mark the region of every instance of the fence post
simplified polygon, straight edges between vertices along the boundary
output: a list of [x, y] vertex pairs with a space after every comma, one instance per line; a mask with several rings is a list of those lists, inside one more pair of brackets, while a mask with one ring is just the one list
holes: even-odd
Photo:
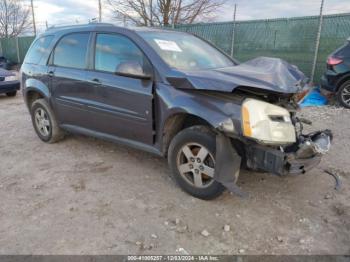
[[314, 56], [312, 67], [311, 76], [311, 82], [314, 82], [315, 71], [316, 69], [318, 56], [320, 41], [321, 34], [323, 21], [323, 10], [324, 0], [321, 0], [320, 13], [318, 29], [316, 41]]
[[19, 37], [16, 37], [16, 46], [17, 60], [19, 64], [21, 62], [20, 59], [19, 44]]
[[2, 46], [2, 39], [0, 39], [0, 52], [1, 56], [4, 56]]
[[231, 57], [233, 57], [234, 49], [235, 33], [236, 16], [236, 12], [237, 4], [235, 4], [234, 7], [233, 23], [232, 35], [231, 50]]

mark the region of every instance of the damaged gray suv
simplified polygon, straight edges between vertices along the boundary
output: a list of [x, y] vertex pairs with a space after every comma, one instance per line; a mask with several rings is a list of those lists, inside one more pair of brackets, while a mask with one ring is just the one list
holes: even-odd
[[319, 163], [322, 155], [329, 150], [332, 135], [329, 130], [319, 131], [308, 134], [302, 134], [302, 124], [309, 121], [297, 117], [297, 97], [306, 87], [306, 78], [297, 68], [279, 59], [269, 58], [257, 58], [241, 64], [226, 55], [202, 39], [186, 33], [148, 28], [137, 28], [129, 29], [101, 23], [49, 29], [34, 41], [21, 68], [21, 81], [24, 98], [32, 118], [34, 129], [41, 140], [48, 143], [58, 142], [66, 132], [78, 133], [129, 145], [167, 158], [174, 178], [183, 190], [196, 197], [203, 199], [211, 199], [220, 195], [225, 189], [242, 194], [236, 184], [241, 167], [281, 175], [304, 173]]

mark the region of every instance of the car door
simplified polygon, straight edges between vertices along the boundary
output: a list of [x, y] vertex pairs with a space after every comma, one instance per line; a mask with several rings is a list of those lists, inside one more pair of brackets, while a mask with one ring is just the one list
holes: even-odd
[[90, 116], [87, 105], [89, 101], [94, 99], [94, 94], [91, 86], [86, 85], [86, 72], [88, 57], [88, 48], [91, 34], [88, 32], [80, 32], [78, 33], [71, 33], [64, 36], [60, 39], [54, 49], [52, 60], [48, 73], [51, 78], [51, 87], [53, 107], [60, 124], [77, 126], [90, 129], [94, 127], [94, 124]]
[[93, 65], [93, 69], [86, 73], [90, 85], [94, 87], [94, 101], [89, 106], [89, 110], [93, 111], [96, 131], [118, 137], [148, 144], [153, 144], [153, 126], [152, 107], [153, 95], [152, 91], [153, 83], [152, 79], [141, 79], [136, 77], [116, 74], [117, 67], [123, 64], [134, 63], [140, 64], [146, 70], [150, 71], [151, 66], [148, 60], [142, 51], [132, 40], [122, 34], [98, 33], [95, 36]]

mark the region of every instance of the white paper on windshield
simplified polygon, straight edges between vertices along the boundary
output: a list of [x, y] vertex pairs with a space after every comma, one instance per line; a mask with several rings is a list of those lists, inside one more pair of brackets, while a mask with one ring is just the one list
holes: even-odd
[[154, 40], [157, 44], [162, 50], [178, 52], [182, 52], [181, 48], [178, 46], [176, 42], [172, 41], [157, 39]]

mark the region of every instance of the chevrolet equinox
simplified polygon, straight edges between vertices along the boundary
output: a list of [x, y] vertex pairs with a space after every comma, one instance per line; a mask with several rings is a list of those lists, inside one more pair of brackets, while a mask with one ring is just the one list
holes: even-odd
[[167, 158], [174, 179], [183, 190], [196, 197], [203, 199], [211, 199], [217, 197], [226, 189], [239, 194], [243, 193], [236, 184], [241, 167], [281, 175], [304, 173], [319, 163], [322, 156], [329, 149], [332, 135], [329, 130], [317, 131], [307, 134], [302, 133], [302, 126], [310, 121], [296, 117], [298, 96], [307, 89], [307, 77], [296, 67], [276, 58], [259, 57], [240, 64], [204, 40], [187, 33], [151, 28], [124, 28], [102, 23], [94, 23], [85, 25], [51, 28], [36, 38], [26, 56], [21, 69], [21, 81], [24, 98], [30, 112], [34, 128], [40, 140], [52, 144], [63, 138], [66, 132], [78, 133], [132, 146]]

